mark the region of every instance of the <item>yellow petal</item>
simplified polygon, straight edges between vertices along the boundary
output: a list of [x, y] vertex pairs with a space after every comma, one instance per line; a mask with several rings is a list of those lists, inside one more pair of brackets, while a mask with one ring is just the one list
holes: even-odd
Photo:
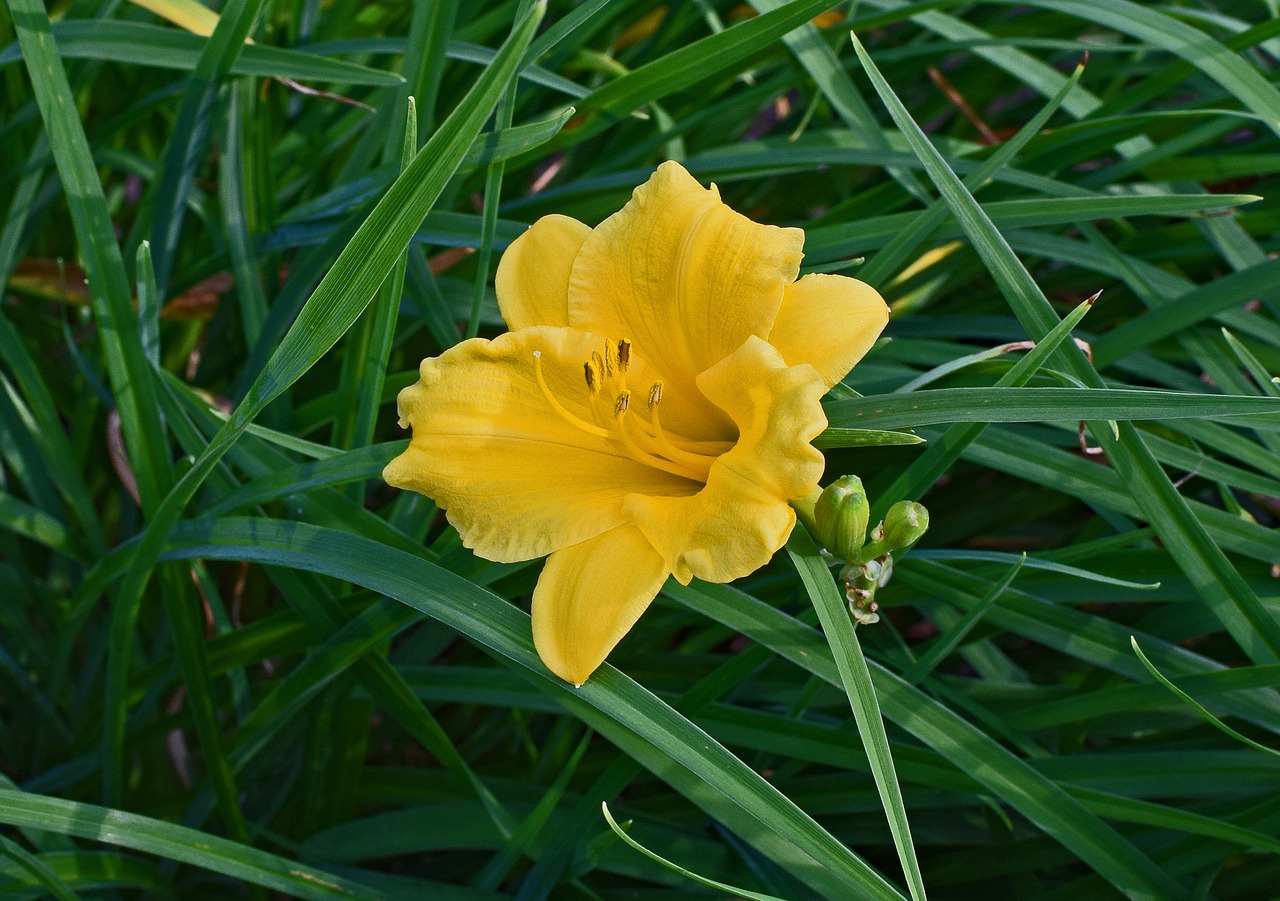
[[535, 647], [543, 661], [557, 676], [581, 686], [646, 609], [668, 576], [660, 556], [634, 525], [623, 525], [582, 543], [555, 552], [549, 558], [536, 587], [532, 598], [532, 624]]
[[[662, 375], [673, 392], [693, 399], [695, 376], [735, 351], [750, 336], [767, 337], [781, 305], [785, 286], [795, 279], [802, 256], [803, 231], [756, 224], [723, 204], [715, 187], [706, 190], [676, 162], [663, 163], [647, 183], [636, 189], [628, 205], [592, 230], [575, 259], [569, 289], [569, 324], [597, 334], [628, 338]], [[694, 409], [669, 423], [682, 434], [701, 438], [721, 431], [723, 420], [709, 404]]]
[[495, 284], [499, 307], [504, 320], [511, 330], [539, 325], [568, 326], [568, 287], [573, 260], [592, 229], [582, 223], [564, 215], [549, 215], [540, 219], [510, 245], [502, 256], [495, 277]]
[[871, 348], [888, 322], [889, 308], [878, 292], [870, 286], [856, 279], [831, 274], [810, 274], [787, 287], [782, 307], [768, 339], [789, 364], [809, 363], [815, 367], [828, 387], [838, 382]]
[[736, 446], [713, 462], [706, 487], [695, 496], [686, 498], [629, 496], [623, 508], [663, 557], [667, 568], [684, 584], [692, 577], [723, 583], [744, 576], [765, 564], [787, 539], [796, 519], [788, 501], [808, 496], [816, 487], [823, 470], [823, 457], [809, 444], [827, 425], [819, 402], [826, 388], [818, 374], [810, 365], [788, 366], [775, 348], [758, 338], [751, 338], [734, 354], [706, 372], [697, 381], [703, 392], [737, 424], [741, 436]]
[[133, 0], [134, 3], [166, 19], [195, 34], [209, 37], [219, 22], [219, 14], [194, 0]]
[[534, 558], [586, 540], [623, 523], [622, 499], [632, 491], [664, 495], [693, 494], [699, 483], [664, 473], [620, 455], [609, 442], [570, 425], [555, 412], [535, 380], [534, 351], [541, 351], [541, 366], [549, 389], [565, 408], [590, 422], [582, 364], [600, 344], [594, 337], [568, 328], [537, 327], [506, 334], [492, 341], [473, 338], [422, 364], [420, 381], [399, 393], [400, 424], [414, 428], [410, 448], [386, 467], [383, 476], [389, 484], [429, 495], [446, 511], [468, 547], [487, 559], [508, 562]]

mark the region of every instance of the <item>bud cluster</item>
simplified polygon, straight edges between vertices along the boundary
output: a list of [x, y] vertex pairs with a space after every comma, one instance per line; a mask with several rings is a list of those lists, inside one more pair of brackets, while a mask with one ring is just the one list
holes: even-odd
[[924, 506], [914, 501], [901, 501], [891, 506], [884, 520], [869, 531], [870, 505], [860, 478], [849, 475], [837, 480], [822, 491], [813, 506], [813, 522], [816, 538], [830, 555], [844, 564], [840, 575], [844, 584], [851, 614], [860, 624], [867, 625], [879, 621], [875, 592], [887, 584], [893, 572], [892, 552], [910, 547], [926, 532], [929, 524], [929, 514]]

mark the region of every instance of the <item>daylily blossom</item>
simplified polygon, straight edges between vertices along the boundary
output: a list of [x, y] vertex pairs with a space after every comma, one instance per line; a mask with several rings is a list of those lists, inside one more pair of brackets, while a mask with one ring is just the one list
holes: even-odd
[[888, 308], [874, 289], [852, 278], [814, 273], [798, 280], [804, 231], [756, 224], [723, 204], [715, 187], [706, 190], [677, 163], [667, 162], [635, 192], [629, 203], [594, 229], [563, 215], [544, 216], [506, 250], [495, 277], [499, 308], [511, 331], [492, 340], [470, 339], [421, 364], [420, 381], [399, 394], [400, 425], [413, 429], [410, 447], [385, 468], [386, 482], [433, 497], [476, 555], [509, 563], [549, 555], [531, 600], [536, 651], [555, 674], [576, 685], [582, 684], [646, 609], [669, 575], [686, 585], [693, 577], [721, 584], [747, 575], [766, 563], [786, 541], [796, 521], [790, 501], [806, 498], [817, 489], [824, 458], [809, 443], [827, 426], [819, 399], [869, 350], [888, 320]]

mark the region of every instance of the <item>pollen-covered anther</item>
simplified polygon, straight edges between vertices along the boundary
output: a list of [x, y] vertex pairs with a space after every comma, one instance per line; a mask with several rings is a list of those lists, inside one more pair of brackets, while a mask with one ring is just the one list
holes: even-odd
[[[604, 342], [604, 354], [601, 365], [605, 373], [606, 377], [612, 378], [615, 374], [617, 367], [617, 358], [615, 348], [609, 341]], [[593, 358], [598, 358], [599, 354], [593, 352]]]
[[587, 386], [593, 393], [597, 393], [601, 390], [602, 384], [600, 371], [594, 360], [584, 362], [583, 367]]
[[618, 395], [615, 402], [614, 411], [614, 416], [620, 416], [627, 411], [629, 405], [630, 391], [624, 391]]
[[620, 371], [625, 373], [628, 369], [631, 349], [631, 342], [625, 338], [618, 341], [617, 348], [618, 363]]
[[647, 405], [651, 410], [661, 402], [663, 385], [659, 382], [654, 382], [649, 391]]

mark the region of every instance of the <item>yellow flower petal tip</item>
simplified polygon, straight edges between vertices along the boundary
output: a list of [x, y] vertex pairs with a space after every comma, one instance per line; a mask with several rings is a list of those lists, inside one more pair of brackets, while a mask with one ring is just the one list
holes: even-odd
[[566, 216], [544, 216], [507, 249], [495, 279], [500, 309], [512, 331], [490, 340], [472, 338], [423, 363], [420, 380], [399, 396], [401, 423], [414, 431], [409, 448], [384, 470], [388, 483], [432, 496], [477, 555], [502, 562], [549, 556], [532, 597], [534, 647], [551, 672], [577, 687], [585, 683], [653, 600], [668, 576], [725, 583], [761, 568], [786, 541], [796, 519], [789, 502], [815, 493], [824, 460], [810, 443], [827, 425], [819, 400], [871, 348], [888, 320], [888, 308], [876, 290], [854, 279], [831, 275], [798, 276], [804, 232], [755, 223], [725, 205], [715, 187], [703, 187], [677, 162], [666, 162], [617, 213], [593, 229]]

